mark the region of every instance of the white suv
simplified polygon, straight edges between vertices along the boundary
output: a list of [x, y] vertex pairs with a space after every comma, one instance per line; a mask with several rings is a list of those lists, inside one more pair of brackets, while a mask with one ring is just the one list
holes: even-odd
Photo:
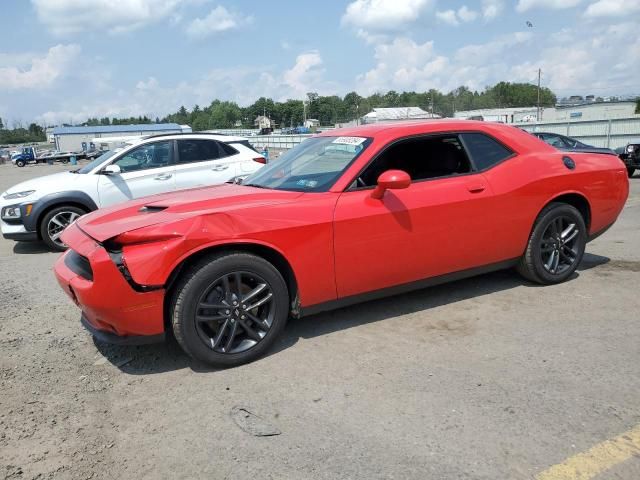
[[245, 177], [260, 168], [267, 161], [254, 150], [245, 138], [210, 134], [189, 134], [157, 135], [133, 141], [120, 148], [105, 153], [80, 169], [45, 176], [21, 183], [9, 189], [0, 196], [0, 224], [4, 238], [20, 241], [42, 240], [52, 249], [61, 251], [66, 248], [59, 238], [65, 227], [79, 216], [96, 209], [144, 196], [189, 188], [223, 183]]

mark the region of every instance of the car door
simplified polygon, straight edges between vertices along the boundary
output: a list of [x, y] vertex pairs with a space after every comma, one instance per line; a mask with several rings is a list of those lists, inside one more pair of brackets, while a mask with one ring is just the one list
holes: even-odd
[[99, 179], [98, 188], [101, 208], [102, 207], [149, 195], [173, 191], [175, 186], [174, 140], [165, 140], [151, 143], [146, 143], [126, 152], [115, 159], [111, 164], [120, 167], [120, 173], [114, 174], [101, 174]]
[[[441, 135], [422, 138], [403, 139], [389, 146], [361, 173], [350, 189], [341, 194], [336, 206], [334, 221], [335, 257], [337, 293], [340, 298], [484, 265], [487, 257], [486, 252], [495, 234], [494, 225], [486, 221], [487, 209], [491, 202], [492, 193], [482, 173], [475, 172], [457, 135]], [[371, 192], [377, 178], [383, 171], [397, 169], [408, 172], [413, 181], [408, 188], [400, 190], [387, 190], [381, 200], [372, 199]]]
[[238, 151], [229, 146], [213, 140], [201, 139], [182, 139], [177, 141], [177, 149], [178, 155], [176, 167], [176, 188], [180, 189], [219, 184], [224, 183], [237, 175], [237, 165]]

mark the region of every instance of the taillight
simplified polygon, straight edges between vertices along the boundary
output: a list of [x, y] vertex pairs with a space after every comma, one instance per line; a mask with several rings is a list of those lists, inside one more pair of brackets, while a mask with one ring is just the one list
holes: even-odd
[[253, 158], [253, 161], [258, 162], [256, 163], [266, 164], [267, 162], [266, 158], [265, 158], [261, 156], [259, 157]]

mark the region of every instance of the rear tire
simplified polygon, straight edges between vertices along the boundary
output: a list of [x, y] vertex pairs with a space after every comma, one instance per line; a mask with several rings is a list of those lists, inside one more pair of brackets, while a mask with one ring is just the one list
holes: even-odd
[[171, 321], [174, 335], [179, 344], [188, 355], [211, 366], [223, 368], [238, 366], [255, 360], [266, 352], [283, 330], [289, 316], [289, 295], [286, 283], [278, 270], [263, 258], [245, 253], [235, 252], [206, 257], [186, 270], [178, 281], [174, 291], [170, 311], [172, 316]]
[[55, 208], [46, 213], [40, 222], [39, 233], [44, 243], [52, 250], [61, 252], [66, 250], [67, 246], [60, 240], [60, 236], [65, 228], [71, 223], [81, 216], [88, 213], [79, 207], [64, 205]]
[[634, 175], [635, 171], [635, 168], [631, 167], [627, 167], [627, 169], [628, 177], [630, 178]]
[[522, 276], [531, 281], [545, 285], [563, 282], [573, 274], [583, 257], [587, 239], [586, 225], [582, 216], [576, 208], [567, 204], [554, 202], [545, 207], [539, 215], [536, 220], [528, 241], [526, 251], [519, 261], [517, 269]]

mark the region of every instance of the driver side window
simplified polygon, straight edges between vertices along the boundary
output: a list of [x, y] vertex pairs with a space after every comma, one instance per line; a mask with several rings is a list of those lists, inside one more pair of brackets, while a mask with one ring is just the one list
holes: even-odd
[[378, 176], [387, 170], [394, 169], [402, 170], [409, 174], [412, 181], [416, 181], [467, 173], [471, 172], [471, 164], [457, 135], [443, 135], [404, 139], [390, 146], [370, 165], [364, 171], [357, 180], [356, 187], [369, 187], [377, 185]]
[[128, 152], [113, 163], [114, 165], [118, 165], [123, 173], [162, 167], [169, 166], [172, 162], [172, 141], [165, 141], [163, 142], [158, 142], [142, 145]]

